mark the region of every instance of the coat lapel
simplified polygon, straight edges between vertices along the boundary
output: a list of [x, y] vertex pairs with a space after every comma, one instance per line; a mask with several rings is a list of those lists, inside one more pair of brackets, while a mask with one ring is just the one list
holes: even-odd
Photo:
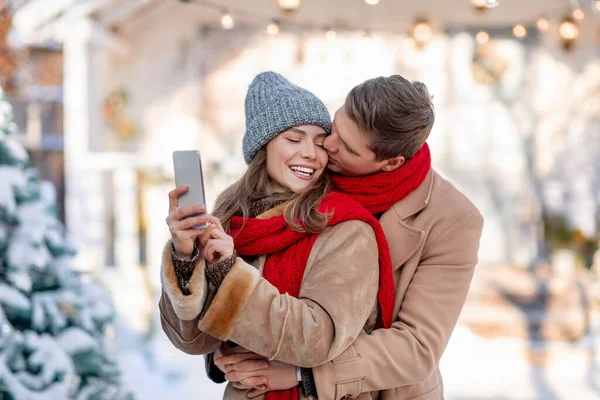
[[409, 258], [413, 256], [421, 244], [425, 237], [424, 231], [419, 229], [414, 228], [408, 225], [405, 220], [414, 215], [426, 207], [430, 199], [433, 187], [435, 177], [435, 173], [432, 168], [428, 174], [424, 182], [414, 191], [404, 199], [398, 202], [382, 215], [380, 221], [388, 241], [394, 271], [400, 268]]

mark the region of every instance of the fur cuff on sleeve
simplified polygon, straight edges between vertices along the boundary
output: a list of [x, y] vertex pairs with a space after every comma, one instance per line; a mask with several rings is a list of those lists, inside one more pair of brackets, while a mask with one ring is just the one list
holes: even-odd
[[246, 263], [238, 257], [235, 263], [224, 279], [204, 316], [199, 325], [199, 329], [222, 341], [228, 340], [231, 331], [237, 318], [241, 312], [243, 307], [261, 278], [260, 273], [257, 269]]
[[161, 269], [161, 282], [164, 290], [171, 302], [174, 310], [178, 318], [182, 320], [193, 320], [197, 318], [201, 312], [205, 304], [208, 289], [205, 274], [205, 262], [202, 255], [199, 257], [187, 287], [190, 291], [190, 295], [184, 295], [178, 285], [178, 279], [176, 275], [172, 260], [171, 245], [170, 239], [163, 249]]

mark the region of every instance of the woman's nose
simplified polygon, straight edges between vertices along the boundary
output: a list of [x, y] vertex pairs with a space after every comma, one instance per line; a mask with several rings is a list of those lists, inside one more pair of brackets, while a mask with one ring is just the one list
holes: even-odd
[[315, 159], [316, 157], [316, 146], [314, 143], [306, 142], [303, 146], [300, 153], [301, 157], [302, 157], [306, 159]]

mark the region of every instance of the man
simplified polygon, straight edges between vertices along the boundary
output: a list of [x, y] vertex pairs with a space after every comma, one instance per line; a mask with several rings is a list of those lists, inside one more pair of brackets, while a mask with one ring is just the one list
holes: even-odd
[[[438, 364], [464, 304], [476, 264], [483, 219], [476, 207], [450, 183], [431, 169], [422, 177], [404, 171], [414, 168], [414, 159], [428, 160], [429, 152], [426, 143], [434, 122], [434, 112], [430, 96], [424, 84], [409, 81], [398, 75], [371, 79], [354, 88], [348, 95], [343, 107], [336, 112], [331, 135], [324, 143], [330, 157], [329, 169], [337, 175], [334, 179], [338, 189], [354, 196], [379, 218], [390, 247], [395, 286], [394, 322], [390, 328], [361, 333], [352, 345], [332, 361], [312, 369], [302, 369], [275, 361], [265, 362], [263, 358], [240, 348], [223, 347], [215, 353], [215, 363], [238, 388], [249, 388], [248, 397], [256, 398], [269, 391], [287, 389], [300, 384], [305, 396], [325, 400], [345, 398], [374, 399], [407, 399], [434, 400], [443, 399], [443, 386]], [[395, 200], [384, 211], [373, 206], [372, 197], [355, 188], [364, 188], [364, 182], [379, 191], [379, 197]]]

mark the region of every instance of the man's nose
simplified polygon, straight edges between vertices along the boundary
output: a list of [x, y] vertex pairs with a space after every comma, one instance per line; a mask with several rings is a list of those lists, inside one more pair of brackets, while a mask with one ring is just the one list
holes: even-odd
[[326, 137], [323, 144], [324, 148], [329, 152], [333, 153], [337, 152], [337, 147], [335, 143], [334, 135], [332, 133], [331, 135]]

